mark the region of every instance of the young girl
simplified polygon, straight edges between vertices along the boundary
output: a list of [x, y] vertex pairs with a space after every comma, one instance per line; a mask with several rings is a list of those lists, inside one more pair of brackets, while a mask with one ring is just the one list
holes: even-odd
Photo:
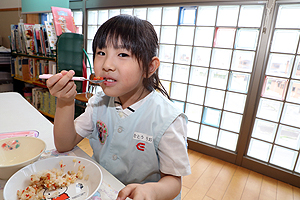
[[94, 38], [93, 44], [94, 74], [106, 80], [100, 84], [103, 90], [91, 98], [84, 113], [74, 120], [74, 99], [76, 95], [76, 87], [74, 82], [69, 80], [74, 76], [74, 71], [63, 71], [47, 80], [47, 85], [52, 95], [57, 96], [57, 105], [54, 123], [54, 139], [57, 150], [61, 152], [72, 150], [84, 137], [88, 137], [93, 151], [93, 158], [117, 178], [127, 186], [118, 193], [118, 200], [123, 200], [127, 197], [138, 200], [180, 199], [181, 177], [191, 174], [186, 145], [186, 124], [187, 120], [184, 114], [176, 109], [173, 103], [167, 97], [167, 93], [162, 86], [157, 73], [157, 69], [160, 64], [160, 60], [156, 56], [158, 45], [156, 33], [152, 25], [148, 22], [129, 15], [120, 15], [110, 19], [99, 28]]

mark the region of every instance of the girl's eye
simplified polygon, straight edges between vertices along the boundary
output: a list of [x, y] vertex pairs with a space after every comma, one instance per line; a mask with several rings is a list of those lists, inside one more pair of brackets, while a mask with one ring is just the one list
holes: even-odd
[[128, 57], [129, 55], [125, 53], [120, 53], [119, 56], [122, 57]]
[[97, 55], [101, 55], [102, 56], [106, 54], [102, 51], [98, 51], [97, 54]]

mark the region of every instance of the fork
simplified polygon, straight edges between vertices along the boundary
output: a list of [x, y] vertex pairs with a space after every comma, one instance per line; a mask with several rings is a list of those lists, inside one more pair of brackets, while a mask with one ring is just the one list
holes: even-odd
[[[88, 81], [95, 84], [98, 84], [104, 81], [105, 81], [105, 79], [101, 80], [93, 80], [87, 79], [83, 77], [75, 77], [77, 76], [74, 77], [70, 80], [79, 81]], [[43, 75], [39, 75], [39, 79], [48, 79], [52, 76], [54, 75], [52, 74], [41, 74]]]

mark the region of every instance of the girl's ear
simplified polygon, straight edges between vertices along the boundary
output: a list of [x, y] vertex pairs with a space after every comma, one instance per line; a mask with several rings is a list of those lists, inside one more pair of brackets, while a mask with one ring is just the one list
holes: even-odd
[[155, 72], [158, 68], [160, 64], [160, 62], [159, 58], [155, 56], [156, 57], [153, 57], [151, 62], [149, 66], [149, 73], [148, 77], [151, 77]]

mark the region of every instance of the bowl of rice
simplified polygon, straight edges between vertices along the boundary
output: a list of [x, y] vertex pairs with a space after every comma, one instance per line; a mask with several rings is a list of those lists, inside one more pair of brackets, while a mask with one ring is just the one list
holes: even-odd
[[17, 171], [23, 167], [28, 165], [38, 160], [42, 153], [45, 151], [46, 145], [44, 141], [38, 138], [32, 137], [25, 137], [12, 137], [0, 140], [0, 179], [7, 179], [13, 175]]
[[35, 200], [58, 199], [68, 199], [83, 200], [90, 199], [99, 189], [102, 182], [102, 173], [98, 164], [91, 160], [75, 156], [58, 156], [39, 160], [23, 168], [10, 177], [10, 178], [5, 185], [3, 192], [4, 200]]

